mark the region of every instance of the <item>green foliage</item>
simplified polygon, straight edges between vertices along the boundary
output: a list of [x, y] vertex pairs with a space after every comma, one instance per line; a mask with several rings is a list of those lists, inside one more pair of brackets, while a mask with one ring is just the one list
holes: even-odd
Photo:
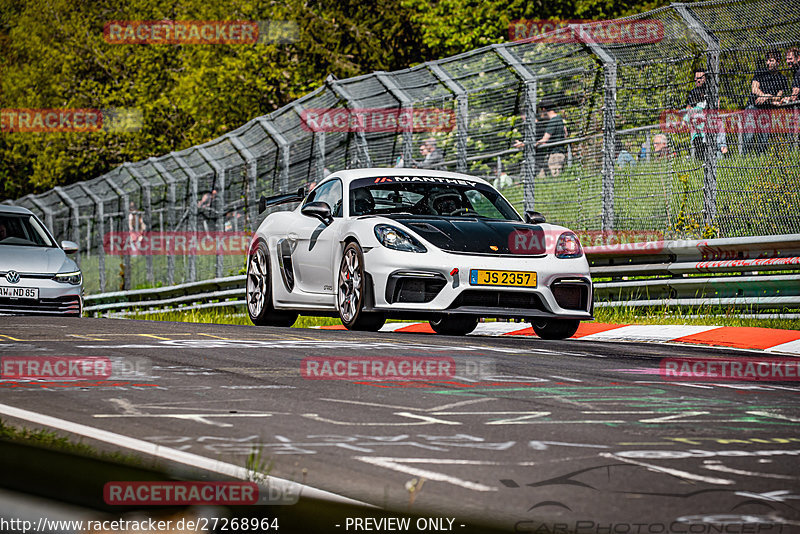
[[646, 11], [670, 3], [664, 0], [651, 0], [643, 2], [628, 0], [579, 0], [556, 2], [517, 0], [501, 0], [489, 2], [478, 2], [474, 0], [442, 0], [435, 2], [428, 0], [401, 0], [402, 6], [410, 12], [410, 21], [421, 29], [423, 44], [434, 57], [450, 56], [484, 46], [508, 40], [510, 23], [515, 20], [546, 19], [573, 19], [604, 20]]
[[689, 173], [677, 175], [677, 179], [681, 187], [680, 205], [676, 219], [670, 229], [673, 234], [686, 238], [695, 239], [701, 239], [715, 238], [719, 236], [719, 228], [703, 224], [694, 215], [687, 213], [687, 207], [690, 201], [691, 188], [690, 183], [692, 177]]
[[[131, 108], [140, 111], [144, 122], [140, 131], [83, 133], [12, 133], [0, 135], [0, 198], [12, 198], [99, 176], [122, 162], [139, 160], [205, 142], [284, 105], [320, 85], [329, 72], [342, 78], [379, 70], [395, 70], [423, 59], [417, 30], [409, 22], [397, 0], [375, 3], [351, 1], [284, 2], [238, 0], [224, 4], [190, 0], [173, 5], [146, 0], [89, 2], [65, 0], [0, 0], [0, 55], [2, 108]], [[295, 44], [221, 45], [120, 45], [104, 42], [103, 27], [110, 20], [287, 20], [296, 22], [300, 31]]]

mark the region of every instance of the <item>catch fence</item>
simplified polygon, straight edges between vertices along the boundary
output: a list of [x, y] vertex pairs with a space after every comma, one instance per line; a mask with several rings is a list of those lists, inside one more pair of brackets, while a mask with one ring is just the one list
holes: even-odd
[[[340, 81], [330, 76], [319, 90], [208, 143], [158, 157], [124, 164], [101, 177], [9, 202], [30, 208], [42, 217], [58, 238], [76, 241], [88, 293], [184, 283], [239, 274], [244, 265], [243, 254], [119, 255], [109, 253], [108, 234], [154, 232], [232, 232], [253, 230], [264, 216], [256, 211], [258, 196], [284, 193], [315, 184], [329, 173], [348, 168], [426, 165], [420, 147], [432, 138], [441, 157], [435, 168], [470, 173], [490, 180], [521, 210], [541, 211], [549, 220], [578, 230], [658, 232], [665, 239], [747, 236], [800, 233], [800, 109], [797, 104], [761, 105], [772, 123], [748, 127], [764, 110], [749, 110], [754, 76], [767, 87], [765, 56], [774, 49], [780, 54], [777, 72], [790, 86], [798, 81], [786, 70], [785, 51], [800, 45], [800, 4], [757, 1], [679, 3], [625, 19], [562, 27], [554, 32], [492, 46], [396, 72], [379, 72]], [[368, 110], [392, 110], [410, 116], [438, 115], [452, 118], [452, 124], [429, 127], [409, 121], [397, 128], [321, 127], [309, 123], [309, 113], [325, 113], [331, 109], [355, 114]], [[563, 119], [565, 129], [553, 142], [536, 145], [549, 126], [558, 123], [540, 114], [546, 107]], [[696, 68], [706, 71], [700, 100], [691, 96]], [[644, 37], [610, 30], [638, 25], [657, 29]]]

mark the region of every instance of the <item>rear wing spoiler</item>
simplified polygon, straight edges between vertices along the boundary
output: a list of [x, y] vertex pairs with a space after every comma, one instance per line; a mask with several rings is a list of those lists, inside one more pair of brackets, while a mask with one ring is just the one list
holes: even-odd
[[304, 199], [306, 195], [305, 187], [301, 187], [294, 193], [276, 195], [268, 197], [261, 196], [258, 205], [258, 214], [263, 213], [267, 208], [287, 203], [298, 202]]

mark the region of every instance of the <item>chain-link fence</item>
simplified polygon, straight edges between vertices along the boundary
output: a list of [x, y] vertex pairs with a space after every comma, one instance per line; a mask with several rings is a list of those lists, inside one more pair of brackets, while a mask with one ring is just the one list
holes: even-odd
[[[104, 176], [14, 201], [38, 213], [59, 238], [78, 242], [87, 293], [175, 283], [238, 273], [244, 264], [242, 255], [111, 255], [104, 252], [103, 239], [109, 232], [226, 232], [254, 229], [261, 219], [256, 208], [258, 196], [286, 192], [315, 183], [331, 172], [347, 168], [427, 165], [420, 147], [432, 138], [440, 156], [434, 168], [464, 172], [489, 179], [520, 209], [541, 211], [549, 220], [579, 230], [653, 230], [667, 237], [728, 237], [800, 232], [800, 110], [796, 102], [782, 100], [800, 85], [800, 74], [787, 67], [786, 52], [800, 44], [800, 4], [759, 1], [714, 1], [674, 5], [618, 21], [566, 26], [552, 33], [482, 49], [397, 72], [380, 72], [345, 80], [327, 79], [323, 87], [290, 104], [203, 145], [122, 166]], [[422, 129], [410, 122], [398, 128], [310, 128], [308, 110], [398, 110], [412, 114], [431, 109], [444, 110], [454, 118], [453, 128]]]

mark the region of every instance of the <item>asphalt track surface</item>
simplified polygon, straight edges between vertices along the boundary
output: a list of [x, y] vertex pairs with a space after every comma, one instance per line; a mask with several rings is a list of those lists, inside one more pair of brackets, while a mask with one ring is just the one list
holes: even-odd
[[[622, 533], [627, 532], [800, 532], [800, 406], [797, 382], [735, 382], [705, 383], [665, 382], [656, 372], [663, 357], [762, 356], [756, 352], [665, 344], [547, 341], [536, 338], [459, 337], [96, 319], [1, 317], [0, 322], [0, 356], [106, 356], [147, 364], [150, 377], [80, 381], [0, 380], [0, 403], [242, 466], [255, 449], [274, 464], [270, 474], [375, 505], [464, 520], [489, 519], [518, 532]], [[458, 373], [447, 381], [308, 380], [300, 372], [305, 357], [454, 358]], [[425, 478], [410, 509], [407, 482]]]

